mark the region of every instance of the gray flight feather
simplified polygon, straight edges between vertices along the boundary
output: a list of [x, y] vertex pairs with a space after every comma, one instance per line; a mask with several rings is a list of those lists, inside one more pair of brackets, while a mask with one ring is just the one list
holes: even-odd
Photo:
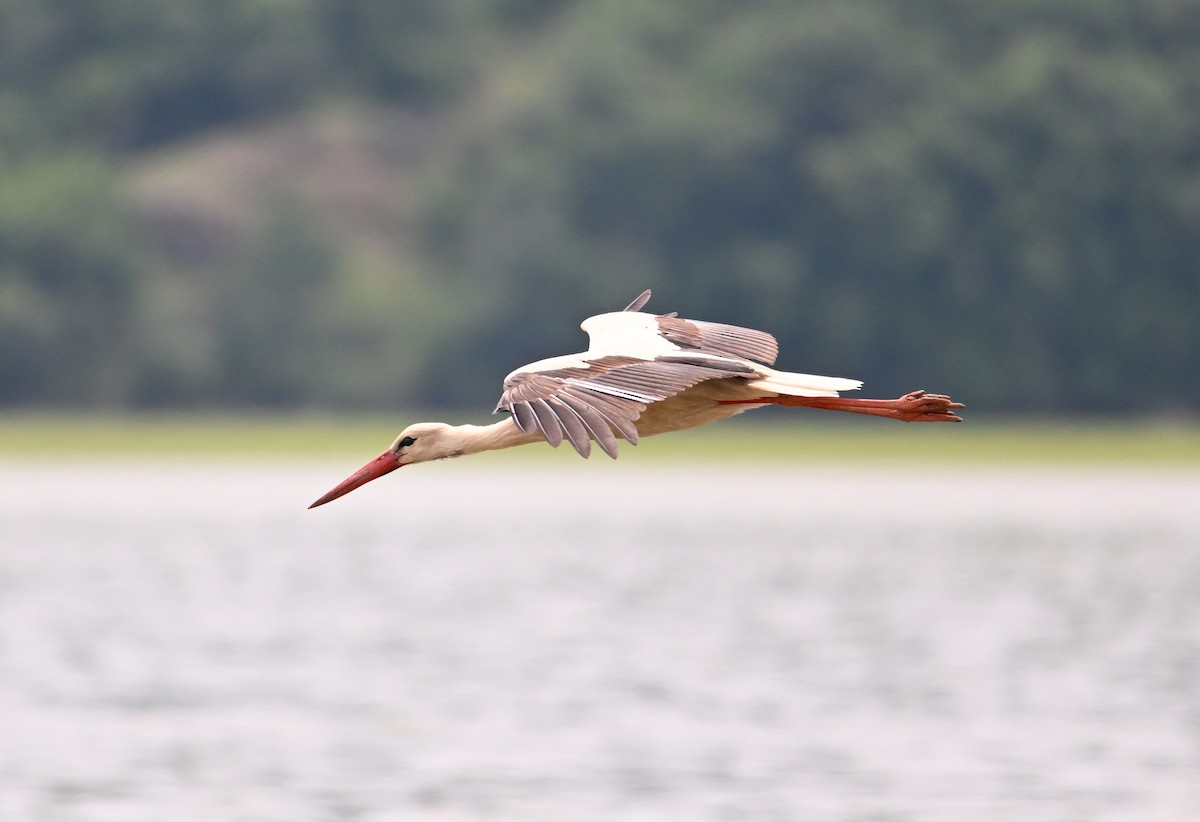
[[652, 295], [651, 290], [647, 289], [626, 307], [622, 311], [629, 312], [637, 312], [646, 305]]

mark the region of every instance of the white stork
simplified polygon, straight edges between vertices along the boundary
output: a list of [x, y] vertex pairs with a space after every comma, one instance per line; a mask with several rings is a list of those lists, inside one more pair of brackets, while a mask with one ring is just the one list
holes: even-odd
[[517, 369], [506, 377], [496, 412], [505, 411], [510, 416], [489, 426], [453, 425], [437, 422], [416, 423], [404, 429], [388, 449], [312, 504], [318, 507], [394, 470], [407, 465], [545, 441], [555, 448], [565, 439], [586, 459], [594, 443], [612, 459], [618, 456], [618, 438], [636, 445], [641, 437], [705, 425], [765, 405], [813, 407], [886, 417], [911, 422], [962, 421], [953, 411], [964, 406], [943, 395], [914, 391], [894, 400], [841, 398], [837, 392], [860, 388], [861, 381], [773, 370], [778, 348], [775, 338], [766, 332], [722, 324], [640, 312], [652, 294], [648, 289], [621, 312], [604, 313], [585, 320], [581, 326], [591, 341], [586, 352], [541, 360]]

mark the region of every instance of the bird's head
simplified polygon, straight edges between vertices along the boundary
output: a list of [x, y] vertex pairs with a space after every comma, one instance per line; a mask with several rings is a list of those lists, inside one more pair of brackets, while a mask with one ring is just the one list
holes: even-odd
[[453, 427], [443, 423], [427, 422], [410, 425], [400, 433], [390, 447], [309, 506], [313, 508], [325, 504], [399, 468], [407, 465], [458, 455], [451, 434]]

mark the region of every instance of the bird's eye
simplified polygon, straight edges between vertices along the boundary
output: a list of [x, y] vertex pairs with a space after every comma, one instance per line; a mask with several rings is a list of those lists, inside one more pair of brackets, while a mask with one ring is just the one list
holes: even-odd
[[414, 444], [416, 440], [412, 436], [407, 436], [400, 440], [398, 444], [400, 448], [408, 447]]

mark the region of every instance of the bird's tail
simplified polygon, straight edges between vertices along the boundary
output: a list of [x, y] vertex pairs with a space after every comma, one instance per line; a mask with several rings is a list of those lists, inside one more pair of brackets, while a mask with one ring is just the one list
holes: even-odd
[[763, 367], [757, 369], [765, 373], [764, 377], [749, 383], [752, 388], [776, 394], [799, 397], [837, 397], [840, 391], [856, 390], [862, 386], [861, 381], [844, 378], [779, 371]]

